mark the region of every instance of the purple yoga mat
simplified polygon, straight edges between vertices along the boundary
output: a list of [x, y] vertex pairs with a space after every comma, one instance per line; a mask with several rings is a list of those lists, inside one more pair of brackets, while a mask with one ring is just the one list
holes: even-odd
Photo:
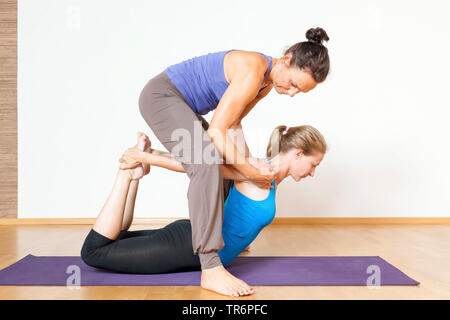
[[[296, 256], [270, 257], [250, 256], [248, 257], [238, 257], [226, 267], [231, 273], [251, 285], [268, 286], [366, 286], [368, 278], [374, 275], [374, 270], [378, 270], [380, 283], [370, 282], [371, 284], [388, 285], [418, 285], [418, 282], [410, 278], [399, 270], [378, 256], [348, 256], [344, 257], [326, 256], [318, 256], [300, 257]], [[94, 268], [87, 266], [79, 256], [38, 256], [28, 255], [19, 261], [0, 271], [0, 285], [29, 285], [52, 286], [65, 286], [69, 278], [75, 274], [71, 266], [79, 266], [80, 286], [200, 286], [200, 271], [195, 271], [160, 274], [122, 274]], [[73, 285], [74, 281], [68, 283]]]

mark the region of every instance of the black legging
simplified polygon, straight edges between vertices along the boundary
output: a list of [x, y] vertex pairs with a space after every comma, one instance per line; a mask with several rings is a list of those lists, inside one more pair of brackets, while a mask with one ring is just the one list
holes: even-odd
[[[193, 254], [191, 223], [189, 219], [181, 219], [169, 224], [161, 229], [132, 231], [121, 231], [116, 239], [112, 240], [91, 229], [84, 242], [81, 252], [81, 257], [86, 264], [93, 267], [105, 269], [112, 271], [124, 273], [137, 273], [142, 274], [163, 273], [193, 270], [201, 270], [201, 267], [198, 255]], [[224, 194], [224, 198], [227, 199], [233, 181], [228, 179], [223, 179]]]
[[91, 229], [83, 245], [81, 252], [81, 257], [86, 264], [93, 267], [124, 273], [150, 274], [155, 273], [163, 273], [180, 271], [197, 270], [201, 269], [200, 263], [198, 255], [193, 254], [191, 225], [189, 219], [182, 219], [174, 222], [160, 229], [135, 231], [121, 231], [117, 239], [112, 240]]

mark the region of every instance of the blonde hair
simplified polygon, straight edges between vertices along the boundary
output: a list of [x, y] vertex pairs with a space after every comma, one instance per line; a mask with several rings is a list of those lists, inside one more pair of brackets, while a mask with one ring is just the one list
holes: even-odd
[[284, 153], [294, 148], [303, 150], [305, 155], [310, 155], [316, 152], [326, 153], [327, 149], [327, 145], [325, 140], [321, 133], [318, 130], [311, 126], [307, 125], [292, 127], [288, 127], [284, 125], [280, 125], [275, 128], [272, 133], [268, 145], [266, 154], [268, 159], [271, 159], [279, 153]]

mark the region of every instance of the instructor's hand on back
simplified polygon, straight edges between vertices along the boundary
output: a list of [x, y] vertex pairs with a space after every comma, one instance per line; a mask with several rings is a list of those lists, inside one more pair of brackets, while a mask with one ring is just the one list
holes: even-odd
[[273, 170], [267, 162], [254, 158], [247, 158], [250, 165], [249, 168], [251, 170], [246, 171], [245, 175], [247, 179], [255, 183], [258, 187], [267, 189], [274, 188], [271, 184], [275, 178], [275, 174]]

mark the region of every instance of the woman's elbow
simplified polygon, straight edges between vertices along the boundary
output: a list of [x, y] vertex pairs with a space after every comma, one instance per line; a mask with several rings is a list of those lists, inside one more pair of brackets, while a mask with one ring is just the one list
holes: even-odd
[[217, 141], [223, 139], [226, 130], [222, 128], [210, 127], [209, 127], [207, 131], [206, 131], [212, 141]]

